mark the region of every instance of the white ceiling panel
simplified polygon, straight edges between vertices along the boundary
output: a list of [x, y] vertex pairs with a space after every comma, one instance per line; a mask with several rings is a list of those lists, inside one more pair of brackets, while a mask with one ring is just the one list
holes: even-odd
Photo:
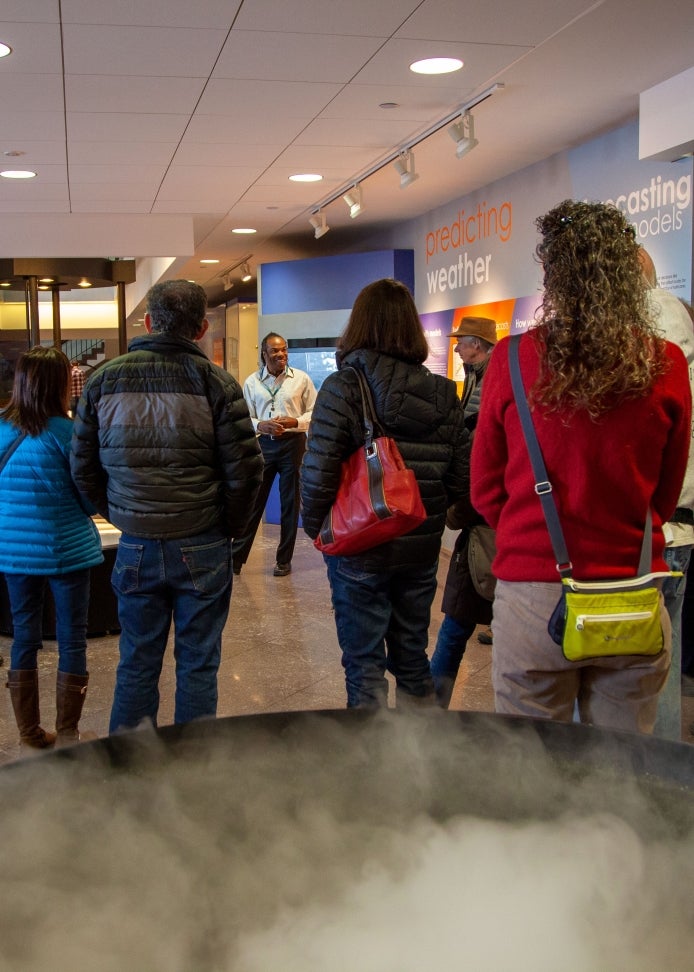
[[188, 121], [188, 115], [167, 114], [91, 113], [82, 113], [76, 112], [67, 114], [67, 125], [69, 138], [79, 141], [108, 140], [129, 141], [133, 146], [142, 141], [161, 141], [165, 142], [178, 141]]
[[181, 145], [205, 146], [210, 144], [226, 142], [245, 145], [275, 146], [279, 143], [283, 146], [292, 142], [294, 138], [302, 132], [307, 123], [305, 119], [283, 116], [266, 119], [263, 124], [256, 120], [251, 125], [249, 115], [241, 104], [238, 108], [233, 124], [222, 115], [196, 113], [186, 128]]
[[122, 184], [126, 185], [130, 183], [149, 188], [147, 194], [155, 192], [161, 180], [161, 166], [140, 164], [131, 165], [117, 164], [90, 165], [76, 164], [70, 162], [70, 182], [78, 185], [93, 184], [113, 185]]
[[182, 142], [175, 155], [175, 163], [179, 165], [204, 166], [212, 163], [222, 165], [256, 167], [261, 170], [272, 163], [282, 152], [284, 147], [283, 143], [264, 145], [246, 144], [243, 132], [239, 132], [237, 142], [213, 142], [202, 145], [187, 137]]
[[139, 142], [135, 145], [128, 141], [70, 141], [70, 164], [95, 165], [118, 164], [132, 164], [157, 165], [161, 174], [162, 167], [168, 165], [176, 150], [176, 142]]
[[310, 124], [296, 141], [297, 145], [340, 145], [349, 146], [358, 144], [374, 153], [374, 157], [399, 144], [410, 135], [416, 126], [408, 119], [393, 118], [391, 113], [381, 120], [375, 119], [343, 118], [337, 127], [334, 119], [320, 118]]
[[255, 0], [243, 4], [235, 24], [238, 29], [270, 30], [275, 31], [321, 33], [332, 35], [388, 36], [398, 29], [411, 13], [418, 7], [421, 0], [350, 0], [348, 7], [339, 0], [299, 0], [281, 3], [276, 0]]
[[254, 79], [346, 83], [379, 48], [385, 39], [365, 37], [335, 37], [318, 34], [302, 34], [290, 32], [256, 31], [234, 30], [228, 39], [213, 73], [214, 78]]
[[47, 141], [60, 140], [65, 140], [65, 123], [63, 111], [57, 112], [37, 111], [29, 113], [24, 113], [13, 110], [6, 110], [0, 109], [0, 140], [5, 147], [22, 149], [25, 141], [35, 141], [39, 136]]
[[[393, 83], [377, 84], [354, 83], [344, 88], [321, 112], [321, 119], [354, 119], [378, 121], [385, 123], [408, 121], [411, 127], [424, 122], [431, 122], [436, 115], [443, 114], [448, 106], [462, 103], [461, 90], [458, 86], [439, 86], [432, 88], [397, 85]], [[379, 106], [395, 102], [396, 108], [383, 108]]]
[[[245, 188], [258, 177], [260, 170], [252, 167], [240, 167], [217, 166], [212, 164], [205, 166], [172, 165], [165, 176], [157, 200], [166, 200], [201, 198], [208, 200], [216, 194], [221, 205], [216, 205], [216, 210], [222, 208], [226, 211], [231, 203], [235, 201]], [[227, 205], [223, 204], [228, 199]]]
[[[390, 40], [354, 79], [354, 84], [396, 84], [405, 88], [415, 86], [434, 91], [440, 88], [458, 87], [462, 96], [476, 86], [484, 83], [502, 69], [524, 55], [528, 49], [515, 45], [459, 44], [437, 41], [416, 41], [408, 39]], [[409, 65], [417, 59], [435, 56], [456, 57], [464, 61], [464, 68], [452, 74], [438, 76], [416, 75], [410, 69]]]
[[240, 0], [205, 0], [201, 3], [192, 3], [187, 0], [115, 0], [62, 0], [63, 21], [68, 24], [81, 24], [104, 25], [123, 24], [128, 25], [196, 28], [224, 28], [230, 26], [240, 5]]
[[[0, 78], [0, 88], [3, 100], [12, 105], [15, 111], [22, 112], [35, 112], [55, 111], [62, 112], [64, 107], [61, 75], [35, 74], [24, 75], [14, 73]], [[0, 73], [2, 62], [0, 61]]]
[[424, 0], [397, 32], [396, 37], [439, 41], [444, 40], [460, 43], [484, 43], [535, 46], [585, 12], [597, 6], [594, 0], [497, 0], [493, 3], [483, 0]]
[[192, 113], [204, 87], [205, 79], [176, 77], [156, 78], [133, 76], [119, 78], [115, 85], [113, 76], [96, 75], [67, 75], [66, 80], [66, 103], [68, 112], [116, 112], [169, 113], [174, 104], [178, 113]]
[[294, 118], [311, 119], [340, 91], [341, 85], [324, 83], [311, 84], [302, 82], [236, 80], [212, 79], [209, 83], [201, 99], [197, 111], [202, 114], [216, 114], [246, 125], [253, 119], [255, 124], [262, 124], [277, 116], [288, 115]]
[[3, 10], [0, 6], [0, 41], [12, 47], [12, 56], [0, 60], [0, 79], [7, 74], [21, 73], [52, 74], [62, 75], [61, 40], [59, 23], [28, 23], [6, 22]]
[[[40, 198], [34, 198], [23, 200], [5, 200], [0, 197], [0, 213], [21, 215], [22, 214], [66, 214], [71, 212], [68, 196], [66, 191], [60, 199], [53, 199], [49, 202]], [[16, 251], [16, 240], [12, 250], [3, 254], [7, 256], [15, 256], [19, 257], [33, 255], [28, 252]]]
[[207, 77], [224, 42], [226, 32], [222, 30], [211, 30], [146, 27], [99, 27], [88, 25], [67, 25], [64, 29], [65, 70], [67, 74], [110, 75], [144, 75], [154, 77]]
[[53, 23], [60, 23], [60, 0], [3, 0], [0, 12], [2, 21], [14, 21], [35, 24], [44, 22]]
[[[64, 136], [62, 139], [29, 141], [24, 139], [21, 140], [21, 150], [23, 154], [18, 157], [5, 156], [3, 160], [5, 167], [10, 167], [10, 163], [14, 166], [23, 168], [40, 164], [64, 164], [66, 160], [66, 146]], [[5, 153], [12, 150], [11, 144], [4, 135], [0, 135], [0, 152]]]

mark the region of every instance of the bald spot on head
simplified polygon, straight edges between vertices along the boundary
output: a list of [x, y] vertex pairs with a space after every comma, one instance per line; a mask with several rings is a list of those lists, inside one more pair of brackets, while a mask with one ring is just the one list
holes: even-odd
[[641, 266], [642, 272], [650, 288], [657, 288], [657, 279], [656, 270], [652, 259], [649, 253], [644, 247], [640, 247], [638, 251], [638, 258]]

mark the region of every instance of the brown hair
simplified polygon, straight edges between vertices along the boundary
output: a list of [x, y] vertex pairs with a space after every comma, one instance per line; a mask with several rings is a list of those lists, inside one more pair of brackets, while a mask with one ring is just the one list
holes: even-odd
[[535, 251], [544, 268], [544, 295], [537, 328], [531, 331], [540, 351], [540, 372], [529, 399], [552, 410], [585, 410], [595, 418], [626, 398], [645, 396], [667, 367], [665, 344], [654, 328], [647, 302], [647, 285], [642, 272], [634, 230], [620, 210], [603, 204], [565, 201], [535, 222], [543, 238]]
[[55, 416], [66, 417], [69, 399], [70, 363], [66, 355], [58, 348], [37, 346], [22, 354], [16, 363], [12, 395], [2, 417], [16, 426], [23, 432], [32, 436], [40, 434], [45, 428], [49, 418]]
[[348, 323], [339, 340], [340, 358], [357, 349], [368, 349], [394, 357], [413, 364], [422, 364], [428, 356], [429, 348], [414, 301], [407, 287], [395, 279], [383, 278], [364, 287], [355, 300]]

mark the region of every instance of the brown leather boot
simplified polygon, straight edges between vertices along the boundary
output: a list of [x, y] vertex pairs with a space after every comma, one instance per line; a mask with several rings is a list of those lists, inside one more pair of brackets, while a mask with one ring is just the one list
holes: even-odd
[[84, 703], [89, 677], [88, 673], [84, 675], [76, 675], [58, 671], [56, 682], [56, 726], [57, 734], [55, 744], [57, 748], [78, 742], [80, 738], [78, 730], [78, 725]]
[[55, 741], [55, 734], [48, 732], [41, 728], [40, 721], [38, 678], [38, 670], [15, 670], [9, 669], [7, 683], [9, 689], [15, 717], [20, 734], [20, 746], [32, 749], [45, 749], [53, 746]]

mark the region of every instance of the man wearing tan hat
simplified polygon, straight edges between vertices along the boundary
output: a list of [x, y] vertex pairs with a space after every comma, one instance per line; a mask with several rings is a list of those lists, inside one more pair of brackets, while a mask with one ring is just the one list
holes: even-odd
[[479, 410], [481, 383], [489, 360], [489, 356], [497, 341], [496, 321], [483, 317], [463, 317], [455, 331], [449, 335], [458, 338], [455, 350], [464, 365], [465, 376], [462, 404], [464, 411], [465, 423], [471, 433], [474, 431]]
[[[473, 510], [468, 496], [449, 508], [446, 521], [448, 528], [460, 530], [450, 561], [441, 608], [445, 616], [439, 630], [436, 647], [430, 662], [437, 698], [440, 705], [447, 708], [450, 702], [456, 678], [467, 643], [478, 624], [489, 625], [492, 618], [492, 602], [481, 596], [474, 587], [468, 563], [468, 548], [471, 528], [485, 526], [483, 519]], [[450, 337], [458, 337], [455, 349], [464, 366], [465, 376], [462, 403], [465, 424], [472, 436], [477, 423], [482, 382], [491, 353], [497, 341], [496, 321], [483, 317], [463, 317]], [[492, 644], [491, 629], [478, 633], [478, 641], [484, 644]]]

